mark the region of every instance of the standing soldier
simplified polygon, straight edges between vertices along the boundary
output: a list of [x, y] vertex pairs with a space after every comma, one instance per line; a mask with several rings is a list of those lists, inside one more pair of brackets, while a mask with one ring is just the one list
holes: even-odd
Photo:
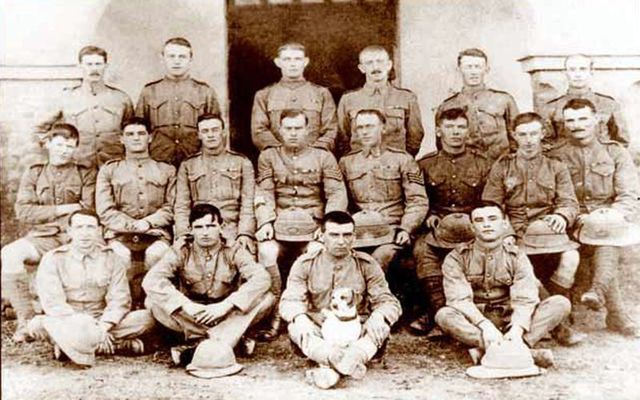
[[438, 108], [436, 115], [436, 121], [441, 113], [451, 108], [466, 108], [467, 116], [469, 120], [469, 130], [470, 134], [467, 140], [470, 145], [479, 149], [492, 161], [497, 160], [501, 155], [509, 150], [509, 136], [511, 121], [519, 112], [514, 98], [506, 92], [486, 88], [484, 81], [486, 76], [489, 71], [488, 58], [482, 50], [473, 48], [461, 51], [458, 56], [457, 63], [463, 82], [462, 90], [444, 101]]
[[95, 353], [102, 354], [127, 353], [136, 355], [144, 353], [144, 343], [139, 337], [154, 327], [155, 322], [149, 310], [139, 310], [131, 312], [131, 297], [126, 276], [127, 265], [112, 249], [102, 244], [101, 230], [99, 218], [93, 211], [83, 209], [73, 212], [69, 218], [69, 229], [70, 243], [55, 249], [45, 255], [37, 273], [37, 290], [45, 315], [34, 318], [29, 324], [29, 335], [41, 339], [50, 338], [54, 343], [54, 355], [58, 360], [64, 354], [77, 364], [91, 366], [94, 362]]
[[104, 165], [99, 171], [96, 186], [96, 209], [106, 228], [105, 237], [117, 253], [126, 259], [131, 259], [131, 249], [138, 250], [142, 247], [147, 247], [145, 251], [145, 263], [147, 268], [153, 265], [169, 247], [171, 240], [171, 227], [173, 220], [172, 208], [174, 203], [176, 179], [174, 166], [153, 160], [149, 155], [149, 144], [151, 136], [144, 120], [135, 117], [123, 124], [122, 141], [125, 147], [126, 156], [121, 160], [113, 160]]
[[442, 263], [447, 254], [459, 244], [474, 239], [468, 214], [476, 207], [480, 205], [480, 198], [490, 167], [488, 159], [475, 149], [469, 148], [466, 143], [469, 130], [468, 118], [464, 109], [458, 108], [451, 108], [438, 114], [436, 125], [436, 134], [442, 146], [438, 153], [420, 161], [419, 165], [423, 173], [430, 207], [423, 232], [417, 237], [414, 249], [414, 256], [416, 260], [416, 274], [424, 295], [429, 300], [428, 313], [412, 322], [410, 327], [415, 333], [422, 334], [429, 332], [431, 328], [435, 328], [431, 333], [432, 337], [441, 335], [434, 321], [435, 314], [445, 303], [442, 282]]
[[[341, 172], [333, 155], [327, 151], [311, 147], [308, 143], [308, 119], [303, 110], [283, 110], [280, 116], [279, 127], [283, 145], [279, 147], [269, 148], [262, 152], [258, 161], [258, 172], [255, 207], [258, 230], [255, 237], [258, 241], [259, 259], [271, 275], [272, 281], [272, 291], [279, 297], [282, 284], [280, 270], [286, 277], [289, 266], [302, 252], [312, 240], [317, 240], [319, 236], [319, 223], [325, 213], [332, 211], [344, 211], [347, 207], [347, 195]], [[277, 335], [281, 320], [276, 314], [272, 322], [271, 328], [262, 335], [268, 341]]]
[[593, 91], [591, 87], [591, 80], [593, 72], [593, 61], [587, 56], [579, 54], [568, 56], [565, 60], [565, 72], [568, 83], [567, 93], [550, 101], [542, 107], [541, 114], [548, 122], [550, 131], [545, 140], [551, 148], [556, 148], [564, 144], [571, 136], [565, 126], [562, 110], [569, 100], [579, 98], [589, 100], [597, 108], [598, 137], [604, 140], [614, 140], [628, 147], [630, 138], [624, 118], [621, 114], [620, 107], [614, 98]]
[[[606, 324], [609, 329], [630, 336], [640, 337], [640, 329], [629, 316], [625, 308], [619, 285], [619, 247], [625, 246], [626, 239], [622, 240], [616, 236], [633, 234], [633, 230], [615, 224], [635, 217], [638, 211], [638, 182], [637, 171], [629, 153], [616, 141], [599, 141], [598, 136], [598, 123], [597, 110], [592, 102], [586, 99], [571, 99], [564, 105], [562, 112], [565, 126], [571, 136], [568, 141], [553, 153], [568, 166], [575, 187], [581, 214], [578, 219], [576, 230], [588, 237], [590, 230], [597, 240], [586, 240], [579, 234], [578, 239], [584, 244], [581, 249], [581, 258], [593, 266], [594, 274], [591, 289], [582, 295], [581, 301], [594, 310], [605, 306], [607, 310]], [[607, 220], [606, 214], [612, 211], [612, 216]]]
[[[569, 240], [567, 232], [573, 225], [578, 213], [578, 205], [570, 173], [564, 164], [554, 159], [549, 158], [542, 153], [542, 140], [544, 136], [544, 121], [537, 113], [523, 113], [515, 117], [513, 124], [513, 137], [517, 145], [516, 153], [504, 156], [493, 165], [482, 195], [483, 201], [494, 204], [503, 205], [518, 240], [536, 268], [535, 272], [551, 294], [557, 294], [570, 298], [570, 291], [573, 286], [580, 259], [577, 249], [578, 244]], [[552, 333], [556, 340], [563, 345], [574, 345], [584, 339], [584, 335], [573, 331], [566, 324], [562, 324]], [[544, 235], [555, 238], [553, 243], [544, 243], [538, 239]], [[530, 244], [537, 244], [539, 248], [532, 248]]]
[[198, 117], [198, 135], [202, 143], [201, 152], [187, 159], [181, 164], [178, 174], [175, 207], [175, 216], [176, 234], [179, 238], [189, 233], [189, 225], [188, 221], [189, 211], [195, 204], [204, 203], [216, 205], [219, 209], [225, 222], [223, 229], [223, 236], [229, 244], [236, 242], [255, 255], [256, 251], [254, 240], [255, 222], [253, 205], [255, 186], [254, 168], [249, 160], [241, 154], [226, 150], [227, 136], [221, 115], [206, 114]]
[[251, 133], [254, 144], [260, 152], [269, 147], [277, 147], [281, 145], [283, 140], [279, 133], [282, 112], [287, 109], [299, 109], [303, 111], [308, 121], [308, 135], [307, 140], [309, 145], [330, 151], [334, 151], [337, 132], [336, 107], [333, 99], [328, 89], [307, 81], [304, 77], [304, 71], [309, 62], [302, 44], [290, 42], [283, 45], [278, 49], [278, 56], [273, 60], [282, 73], [282, 80], [259, 91], [255, 95], [252, 112]]
[[[351, 207], [357, 216], [374, 212], [383, 219], [377, 225], [388, 226], [394, 234], [381, 243], [372, 243], [368, 240], [360, 240], [356, 237], [355, 247], [367, 248], [386, 273], [398, 250], [410, 244], [411, 236], [424, 220], [428, 209], [428, 202], [424, 189], [423, 179], [418, 166], [413, 157], [404, 151], [388, 147], [383, 144], [383, 132], [385, 128], [385, 117], [380, 111], [373, 109], [361, 109], [354, 117], [354, 127], [362, 148], [354, 151], [342, 158], [339, 165], [347, 183], [349, 196], [352, 202]], [[357, 231], [365, 227], [356, 226]], [[362, 233], [367, 237], [372, 237], [365, 232]], [[357, 226], [359, 218], [355, 218]]]
[[13, 337], [14, 341], [21, 342], [30, 339], [26, 333], [26, 325], [34, 315], [28, 277], [25, 263], [38, 264], [44, 253], [67, 243], [69, 239], [65, 231], [68, 217], [71, 213], [82, 208], [93, 208], [94, 202], [96, 173], [94, 169], [77, 165], [72, 161], [73, 153], [79, 143], [79, 133], [71, 124], [57, 123], [52, 128], [45, 139], [44, 145], [48, 153], [48, 163], [31, 165], [23, 174], [18, 191], [15, 209], [18, 221], [33, 227], [27, 235], [3, 247], [1, 251], [2, 271], [2, 288], [16, 313], [17, 319], [17, 327]]
[[78, 56], [79, 66], [82, 71], [82, 83], [78, 86], [65, 90], [53, 115], [36, 128], [37, 133], [46, 133], [54, 122], [66, 122], [72, 124], [78, 129], [80, 136], [79, 145], [75, 155], [77, 162], [88, 167], [99, 167], [107, 161], [123, 156], [123, 149], [119, 139], [121, 123], [133, 116], [133, 105], [128, 95], [119, 89], [106, 85], [104, 81], [104, 76], [107, 65], [107, 52], [99, 47], [87, 46], [80, 50]]
[[339, 129], [338, 154], [346, 154], [351, 149], [355, 150], [361, 147], [360, 139], [355, 134], [355, 118], [359, 111], [365, 109], [377, 109], [384, 115], [386, 122], [382, 141], [383, 145], [405, 151], [414, 156], [419, 152], [424, 133], [417, 96], [409, 90], [395, 87], [389, 81], [389, 74], [393, 65], [388, 52], [381, 46], [374, 45], [365, 47], [359, 54], [359, 70], [365, 75], [366, 81], [365, 85], [360, 89], [344, 94], [340, 101], [338, 108], [338, 125]]
[[220, 114], [220, 107], [215, 92], [208, 84], [194, 79], [189, 76], [193, 54], [191, 44], [186, 39], [178, 37], [169, 39], [165, 42], [162, 54], [166, 71], [165, 78], [149, 83], [143, 88], [136, 107], [136, 116], [145, 119], [149, 124], [153, 138], [150, 149], [151, 157], [155, 160], [171, 163], [177, 168], [181, 161], [197, 152], [200, 145], [197, 133], [197, 120], [199, 116], [207, 113]]

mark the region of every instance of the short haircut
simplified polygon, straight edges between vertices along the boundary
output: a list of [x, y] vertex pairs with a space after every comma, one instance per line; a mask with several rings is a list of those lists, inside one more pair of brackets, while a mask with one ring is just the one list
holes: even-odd
[[98, 215], [94, 210], [86, 208], [82, 208], [80, 209], [75, 211], [70, 214], [68, 221], [68, 225], [71, 227], [74, 216], [78, 215], [82, 215], [91, 217], [95, 218], [99, 226], [101, 223], [100, 219]]
[[62, 137], [66, 139], [71, 139], [76, 141], [76, 147], [79, 143], [79, 132], [75, 126], [67, 123], [55, 123], [48, 132], [46, 137], [50, 140], [57, 136]]
[[140, 125], [144, 126], [148, 133], [151, 133], [150, 127], [146, 119], [139, 117], [133, 116], [123, 121], [121, 125], [121, 131], [123, 132], [126, 127], [130, 125]]
[[98, 55], [103, 57], [104, 59], [105, 64], [108, 61], [107, 52], [103, 49], [99, 47], [95, 46], [85, 46], [79, 51], [78, 56], [78, 62], [80, 63], [82, 62], [82, 58], [87, 55]]
[[461, 61], [462, 57], [466, 56], [473, 57], [477, 57], [484, 58], [487, 64], [488, 62], [488, 58], [486, 54], [481, 50], [477, 48], [470, 48], [468, 49], [463, 50], [458, 54], [457, 61], [457, 65], [460, 66]]
[[298, 50], [302, 51], [305, 55], [306, 57], [306, 49], [304, 45], [298, 42], [287, 42], [278, 47], [276, 56], [279, 56], [282, 51], [287, 50]]
[[172, 44], [189, 48], [191, 57], [193, 55], [193, 51], [191, 43], [186, 39], [182, 37], [174, 37], [169, 39], [164, 43], [163, 47], [163, 51], [164, 53], [164, 48], [168, 45]]
[[359, 59], [364, 53], [373, 52], [382, 52], [386, 53], [390, 58], [391, 56], [389, 52], [386, 48], [380, 45], [369, 45], [362, 49], [359, 53]]
[[380, 111], [376, 109], [362, 109], [357, 112], [355, 118], [353, 119], [357, 119], [359, 115], [375, 115], [383, 125], [386, 124], [386, 118], [384, 114]]
[[563, 112], [567, 109], [578, 110], [584, 108], [589, 108], [595, 115], [596, 111], [596, 107], [595, 106], [590, 100], [581, 98], [576, 98], [570, 100], [566, 103], [562, 109], [562, 113]]
[[518, 114], [513, 120], [512, 123], [512, 130], [514, 131], [520, 125], [529, 123], [534, 122], [539, 122], [543, 129], [545, 126], [545, 122], [543, 118], [538, 114], [534, 112], [526, 112]]
[[455, 120], [459, 118], [463, 118], [468, 122], [469, 120], [465, 109], [456, 107], [457, 108], [452, 108], [448, 109], [437, 115], [436, 123], [437, 127], [441, 125], [442, 121], [447, 120]]
[[201, 203], [197, 204], [191, 208], [189, 216], [189, 224], [192, 225], [194, 221], [198, 220], [208, 215], [212, 215], [212, 221], [217, 221], [220, 225], [224, 222], [220, 210], [215, 206], [211, 204], [205, 203]]
[[197, 118], [197, 127], [202, 121], [211, 120], [219, 120], [223, 129], [225, 126], [224, 120], [220, 114], [208, 113], [202, 115]]
[[351, 215], [346, 212], [342, 211], [332, 211], [326, 214], [325, 214], [322, 220], [322, 225], [323, 231], [329, 221], [336, 224], [342, 224], [340, 225], [352, 223], [355, 227], [355, 222]]
[[308, 125], [308, 118], [304, 111], [300, 109], [286, 109], [281, 112], [279, 120], [280, 124], [282, 124], [282, 121], [286, 118], [295, 118], [301, 115], [304, 116], [305, 121], [305, 125]]
[[576, 54], [573, 54], [566, 57], [564, 61], [564, 67], [566, 71], [567, 66], [567, 62], [571, 59], [576, 58], [585, 58], [589, 60], [589, 65], [590, 69], [593, 69], [594, 62], [592, 58], [590, 56], [580, 53]]

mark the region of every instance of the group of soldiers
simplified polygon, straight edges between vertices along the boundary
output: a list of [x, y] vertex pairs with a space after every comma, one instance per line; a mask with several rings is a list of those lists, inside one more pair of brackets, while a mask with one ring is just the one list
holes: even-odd
[[[385, 274], [403, 259], [412, 261], [427, 312], [409, 324], [414, 333], [451, 336], [469, 346], [476, 363], [488, 347], [502, 341], [519, 341], [532, 348], [548, 334], [562, 345], [575, 345], [586, 336], [570, 327], [571, 291], [579, 265], [591, 263], [594, 281], [578, 301], [595, 310], [606, 307], [608, 329], [639, 338], [640, 330], [626, 312], [619, 286], [619, 255], [622, 247], [640, 242], [632, 220], [637, 214], [638, 176], [626, 147], [629, 138], [613, 98], [590, 91], [591, 60], [582, 54], [566, 58], [568, 93], [547, 103], [542, 113], [519, 113], [512, 95], [484, 86], [489, 59], [479, 48], [460, 51], [457, 62], [464, 88], [441, 104], [436, 113], [437, 152], [415, 161], [424, 135], [416, 94], [388, 82], [393, 63], [384, 47], [370, 46], [360, 51], [358, 67], [367, 80], [363, 87], [343, 95], [337, 108], [328, 89], [305, 80], [304, 71], [309, 62], [303, 45], [289, 42], [280, 47], [274, 61], [283, 79], [255, 93], [251, 125], [252, 142], [260, 151], [256, 172], [250, 159], [228, 148], [228, 133], [213, 89], [189, 76], [193, 50], [184, 37], [166, 40], [162, 53], [167, 75], [144, 86], [135, 110], [127, 94], [103, 83], [108, 53], [94, 45], [83, 48], [77, 57], [84, 76], [81, 85], [64, 92], [57, 113], [39, 126], [38, 137], [48, 154], [47, 161], [30, 166], [22, 176], [15, 206], [18, 222], [33, 226], [26, 236], [2, 247], [2, 287], [18, 318], [14, 341], [49, 338], [57, 357], [92, 366], [96, 354], [145, 353], [145, 338], [163, 327], [180, 334], [185, 343], [171, 348], [172, 359], [195, 376], [210, 378], [239, 372], [234, 352], [252, 353], [256, 338], [267, 341], [277, 337], [285, 320], [291, 341], [318, 367], [307, 371], [307, 378], [319, 388], [331, 388], [344, 376], [363, 378], [367, 362], [383, 352], [391, 329], [401, 315], [401, 304], [389, 288]], [[327, 340], [321, 328], [335, 288], [351, 288], [362, 327], [361, 336], [345, 345]], [[554, 363], [550, 351], [532, 349], [533, 358], [543, 367]], [[32, 289], [28, 266], [37, 265]]]

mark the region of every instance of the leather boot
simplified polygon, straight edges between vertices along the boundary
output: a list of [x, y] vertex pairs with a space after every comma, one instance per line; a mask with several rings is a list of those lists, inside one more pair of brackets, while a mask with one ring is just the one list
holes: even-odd
[[29, 280], [26, 272], [14, 274], [2, 274], [2, 282], [3, 290], [16, 314], [17, 324], [16, 330], [13, 336], [13, 340], [18, 343], [33, 340], [28, 333], [27, 324], [34, 317], [35, 313], [33, 308], [29, 285]]
[[640, 329], [626, 311], [618, 283], [617, 277], [611, 281], [610, 286], [605, 293], [607, 313], [605, 321], [608, 329], [628, 337], [640, 338]]
[[416, 335], [421, 336], [429, 334], [433, 329], [437, 328], [435, 321], [435, 315], [439, 309], [443, 307], [446, 303], [441, 276], [437, 276], [435, 277], [428, 277], [420, 280], [424, 295], [429, 299], [429, 308], [427, 313], [414, 320], [409, 326], [411, 332]]
[[[568, 347], [576, 345], [585, 340], [588, 335], [584, 333], [572, 329], [568, 320], [564, 320], [555, 328], [551, 332], [551, 334], [558, 344]], [[549, 281], [540, 291], [540, 296], [541, 300], [545, 299], [553, 295], [561, 295], [569, 299], [571, 298], [570, 289], [565, 288], [551, 281]]]

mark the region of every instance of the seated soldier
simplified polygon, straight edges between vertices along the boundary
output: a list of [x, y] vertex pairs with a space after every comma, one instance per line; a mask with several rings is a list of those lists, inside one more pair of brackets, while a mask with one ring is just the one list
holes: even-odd
[[101, 228], [99, 218], [93, 211], [82, 209], [70, 214], [68, 233], [71, 242], [46, 253], [41, 262], [36, 276], [37, 290], [45, 315], [33, 318], [28, 326], [29, 336], [43, 340], [49, 338], [53, 341], [55, 358], [61, 359], [63, 354], [79, 365], [94, 365], [95, 353], [102, 354], [127, 353], [144, 354], [144, 343], [139, 337], [154, 327], [155, 322], [150, 312], [146, 310], [130, 311], [131, 299], [126, 273], [127, 267], [124, 261], [109, 247], [102, 245]]
[[[324, 247], [315, 249], [300, 256], [293, 265], [279, 307], [283, 319], [288, 322], [289, 335], [291, 339], [309, 359], [319, 364], [319, 368], [307, 371], [307, 378], [320, 388], [327, 389], [337, 384], [341, 375], [350, 376], [361, 380], [366, 372], [365, 364], [371, 360], [388, 338], [391, 326], [397, 321], [401, 313], [400, 302], [391, 294], [383, 272], [376, 260], [368, 254], [351, 250], [354, 239], [354, 221], [347, 213], [335, 211], [326, 214], [323, 221], [323, 233]], [[349, 288], [354, 290], [357, 301], [357, 311], [364, 323], [362, 334], [360, 338], [344, 347], [340, 347], [329, 341], [323, 339], [320, 326], [322, 322], [322, 310], [329, 308], [334, 288]]]
[[[549, 158], [542, 153], [542, 141], [545, 135], [543, 119], [537, 114], [529, 112], [520, 114], [514, 118], [512, 136], [517, 146], [516, 152], [504, 156], [494, 164], [489, 174], [481, 200], [499, 205], [504, 204], [505, 213], [508, 217], [520, 245], [529, 227], [538, 221], [543, 221], [548, 225], [551, 234], [564, 235], [573, 224], [578, 212], [578, 205], [570, 174], [566, 165], [554, 159]], [[559, 251], [550, 249], [539, 252], [531, 257], [535, 273], [543, 282], [548, 293], [563, 295], [569, 299], [580, 259], [575, 243]], [[574, 345], [584, 339], [584, 335], [570, 329], [567, 324], [562, 324], [558, 330], [554, 331], [554, 338], [564, 345]]]
[[255, 186], [254, 167], [245, 156], [227, 149], [227, 133], [221, 116], [216, 114], [206, 114], [198, 117], [198, 135], [202, 144], [201, 151], [181, 163], [177, 178], [176, 197], [174, 211], [176, 236], [179, 238], [189, 233], [188, 213], [195, 204], [206, 203], [216, 205], [219, 209], [225, 222], [222, 234], [230, 245], [236, 242], [255, 255], [256, 249], [254, 240], [255, 226], [254, 208], [253, 207]]
[[341, 159], [339, 164], [347, 184], [352, 212], [375, 212], [380, 214], [384, 223], [391, 226], [395, 232], [388, 242], [377, 246], [363, 247], [363, 251], [371, 254], [386, 272], [399, 250], [410, 244], [411, 236], [427, 215], [428, 203], [424, 189], [423, 178], [419, 168], [413, 157], [404, 151], [383, 145], [383, 131], [385, 127], [385, 117], [380, 111], [372, 109], [364, 109], [357, 112], [354, 123], [355, 132], [362, 149], [353, 151]]
[[53, 125], [46, 138], [44, 145], [48, 153], [48, 163], [32, 165], [24, 172], [18, 189], [15, 210], [18, 221], [31, 227], [30, 232], [25, 236], [3, 247], [1, 251], [2, 269], [2, 284], [3, 294], [11, 303], [17, 318], [17, 328], [13, 337], [14, 341], [19, 342], [29, 339], [26, 330], [27, 323], [34, 315], [28, 275], [25, 263], [37, 265], [44, 253], [68, 242], [68, 237], [66, 233], [67, 219], [71, 213], [82, 208], [94, 208], [95, 183], [96, 175], [94, 170], [77, 165], [72, 160], [74, 151], [78, 146], [79, 134], [73, 125], [59, 123]]
[[[251, 254], [240, 246], [227, 246], [222, 236], [223, 220], [219, 210], [214, 206], [207, 204], [198, 204], [190, 210], [189, 220], [191, 239], [180, 239], [149, 271], [143, 281], [142, 285], [147, 295], [146, 304], [157, 321], [173, 331], [184, 333], [188, 345], [175, 347], [172, 351], [173, 361], [179, 365], [190, 363], [186, 369], [194, 375], [201, 377], [223, 376], [240, 371], [232, 350], [239, 342], [249, 327], [259, 322], [269, 315], [275, 303], [274, 297], [269, 291], [271, 278], [263, 266], [255, 262]], [[221, 355], [227, 356], [226, 362]]]
[[[638, 217], [638, 179], [637, 170], [628, 151], [616, 141], [599, 140], [599, 122], [597, 111], [593, 103], [586, 99], [571, 99], [562, 109], [564, 125], [570, 136], [566, 143], [554, 151], [554, 155], [568, 166], [575, 187], [581, 214], [578, 219], [576, 230], [583, 230], [585, 225], [597, 226], [598, 237], [587, 240], [578, 236], [578, 240], [585, 244], [581, 249], [581, 257], [585, 264], [590, 263], [593, 268], [593, 281], [590, 290], [583, 294], [581, 301], [589, 307], [596, 310], [605, 307], [607, 311], [606, 324], [609, 329], [627, 336], [640, 337], [640, 328], [628, 314], [620, 290], [620, 247], [626, 246], [627, 239], [617, 237], [621, 232], [616, 224], [619, 220], [612, 214], [608, 226], [606, 218], [599, 218], [597, 214], [603, 210], [614, 210], [625, 219], [631, 220]], [[589, 215], [596, 212], [595, 222]], [[630, 231], [622, 236], [634, 233]]]
[[[173, 218], [172, 209], [175, 197], [176, 171], [172, 165], [152, 160], [149, 155], [149, 144], [151, 137], [145, 121], [139, 118], [133, 118], [124, 122], [121, 139], [125, 149], [125, 159], [108, 161], [99, 171], [96, 186], [96, 209], [106, 228], [105, 237], [113, 249], [125, 259], [131, 260], [132, 251], [139, 252], [144, 251], [144, 262], [147, 269], [156, 262], [169, 247]], [[138, 273], [130, 274], [130, 279]]]
[[[540, 302], [537, 281], [528, 258], [518, 247], [503, 239], [509, 224], [498, 206], [481, 206], [471, 212], [471, 222], [475, 237], [474, 241], [460, 245], [445, 258], [442, 268], [446, 306], [440, 309], [436, 315], [436, 321], [443, 331], [465, 344], [475, 348], [470, 353], [474, 359], [494, 342], [505, 340], [524, 341], [529, 347], [533, 346], [567, 317], [571, 310], [571, 303], [566, 297], [557, 295], [551, 296]], [[531, 350], [535, 361], [543, 367], [553, 363], [551, 351]]]
[[428, 301], [428, 312], [410, 324], [411, 331], [418, 334], [428, 334], [432, 337], [439, 337], [442, 333], [435, 325], [434, 315], [445, 304], [442, 286], [442, 263], [447, 254], [458, 244], [471, 240], [473, 236], [468, 215], [480, 202], [481, 195], [490, 167], [489, 159], [478, 151], [469, 147], [466, 142], [469, 134], [469, 120], [464, 108], [450, 108], [438, 114], [436, 134], [439, 141], [440, 151], [418, 162], [423, 173], [429, 204], [429, 214], [416, 240], [413, 252], [416, 262], [416, 273], [422, 293]]
[[[305, 249], [309, 243], [319, 238], [318, 223], [326, 212], [337, 210], [347, 210], [347, 196], [341, 173], [333, 155], [327, 151], [312, 147], [308, 144], [309, 126], [308, 116], [301, 110], [284, 110], [280, 115], [279, 133], [282, 140], [282, 147], [269, 147], [261, 152], [258, 162], [258, 172], [255, 202], [255, 211], [258, 229], [256, 236], [260, 261], [271, 275], [273, 292], [278, 299], [282, 285], [281, 271], [285, 279], [290, 265]], [[272, 340], [278, 335], [280, 319], [276, 312], [272, 320], [270, 328], [262, 333], [262, 340]]]

